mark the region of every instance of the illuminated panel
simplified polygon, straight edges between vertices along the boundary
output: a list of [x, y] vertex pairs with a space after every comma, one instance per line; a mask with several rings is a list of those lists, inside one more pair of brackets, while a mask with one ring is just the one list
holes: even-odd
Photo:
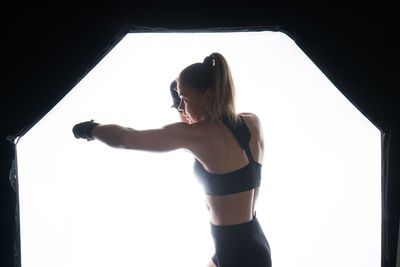
[[138, 129], [157, 128], [178, 120], [177, 112], [170, 108], [172, 102], [168, 87], [183, 68], [195, 62], [200, 62], [213, 51], [223, 54], [229, 62], [237, 90], [237, 107], [239, 112], [248, 111], [256, 113], [262, 121], [265, 141], [265, 151], [261, 192], [256, 209], [258, 218], [271, 246], [274, 267], [295, 266], [376, 267], [380, 265], [381, 204], [380, 199], [380, 133], [334, 86], [287, 35], [277, 32], [247, 32], [243, 33], [130, 33], [108, 54], [41, 120], [18, 142], [22, 267], [86, 266], [205, 266], [214, 252], [208, 214], [204, 205], [202, 189], [192, 174], [193, 155], [182, 150], [166, 153], [154, 153], [113, 149], [97, 141], [89, 142], [74, 139], [71, 131], [73, 124], [92, 119], [104, 124], [113, 123]]

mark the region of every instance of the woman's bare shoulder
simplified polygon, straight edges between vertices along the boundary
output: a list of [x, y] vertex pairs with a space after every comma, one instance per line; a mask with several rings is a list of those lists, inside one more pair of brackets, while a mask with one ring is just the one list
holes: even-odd
[[258, 118], [256, 114], [251, 112], [242, 112], [238, 114], [241, 115], [243, 117]]
[[249, 112], [243, 112], [238, 114], [246, 121], [244, 122], [249, 122], [258, 126], [260, 125], [260, 121], [258, 116], [256, 114]]

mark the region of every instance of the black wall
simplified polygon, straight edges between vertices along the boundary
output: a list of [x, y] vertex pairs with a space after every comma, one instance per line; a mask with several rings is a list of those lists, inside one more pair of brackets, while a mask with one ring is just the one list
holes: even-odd
[[5, 3], [0, 11], [2, 59], [2, 74], [0, 95], [1, 103], [1, 130], [0, 134], [1, 154], [0, 196], [0, 266], [13, 266], [15, 262], [14, 252], [16, 195], [9, 182], [9, 173], [13, 156], [13, 145], [5, 139], [9, 135], [16, 136], [43, 116], [79, 81], [102, 56], [124, 25], [134, 25], [182, 30], [222, 27], [279, 27], [289, 34], [346, 97], [385, 134], [383, 140], [383, 162], [382, 191], [383, 219], [382, 266], [395, 267], [398, 231], [400, 185], [399, 172], [400, 137], [399, 124], [399, 77], [398, 70], [400, 32], [397, 26], [399, 19], [394, 7], [378, 8], [344, 8], [340, 9], [322, 8], [274, 8], [255, 5], [248, 2], [224, 5], [216, 3], [209, 5], [205, 2], [197, 6], [189, 1], [185, 4], [158, 3], [149, 1], [139, 4], [116, 1], [112, 4], [66, 3], [55, 1], [51, 4], [17, 2]]

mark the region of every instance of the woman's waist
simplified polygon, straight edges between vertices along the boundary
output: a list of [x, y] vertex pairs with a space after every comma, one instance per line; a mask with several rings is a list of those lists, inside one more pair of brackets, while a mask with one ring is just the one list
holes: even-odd
[[210, 213], [210, 220], [212, 224], [217, 225], [230, 225], [244, 223], [249, 221], [253, 219], [255, 201], [253, 189], [245, 192], [239, 193], [233, 195], [219, 196], [206, 196], [206, 204], [208, 209]]
[[216, 226], [223, 226], [240, 224], [245, 223], [251, 221], [254, 217], [255, 213], [250, 209], [243, 211], [242, 211], [234, 210], [236, 211], [228, 210], [216, 212], [211, 209], [209, 210], [210, 214], [210, 223]]
[[210, 223], [211, 227], [211, 233], [213, 237], [216, 242], [234, 242], [238, 240], [244, 241], [245, 240], [251, 240], [255, 238], [257, 239], [261, 237], [261, 238], [265, 238], [263, 231], [261, 227], [255, 214], [254, 214], [253, 218], [246, 222], [230, 225], [215, 225], [212, 223]]

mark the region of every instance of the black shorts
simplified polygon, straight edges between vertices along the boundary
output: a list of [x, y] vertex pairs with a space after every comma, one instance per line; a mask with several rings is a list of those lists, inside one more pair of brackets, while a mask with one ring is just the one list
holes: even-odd
[[214, 241], [215, 249], [215, 253], [212, 259], [215, 265], [219, 267], [270, 267], [271, 263], [270, 248], [268, 242], [256, 217], [254, 216], [253, 220], [242, 224], [223, 226], [219, 226], [211, 224], [211, 231]]

